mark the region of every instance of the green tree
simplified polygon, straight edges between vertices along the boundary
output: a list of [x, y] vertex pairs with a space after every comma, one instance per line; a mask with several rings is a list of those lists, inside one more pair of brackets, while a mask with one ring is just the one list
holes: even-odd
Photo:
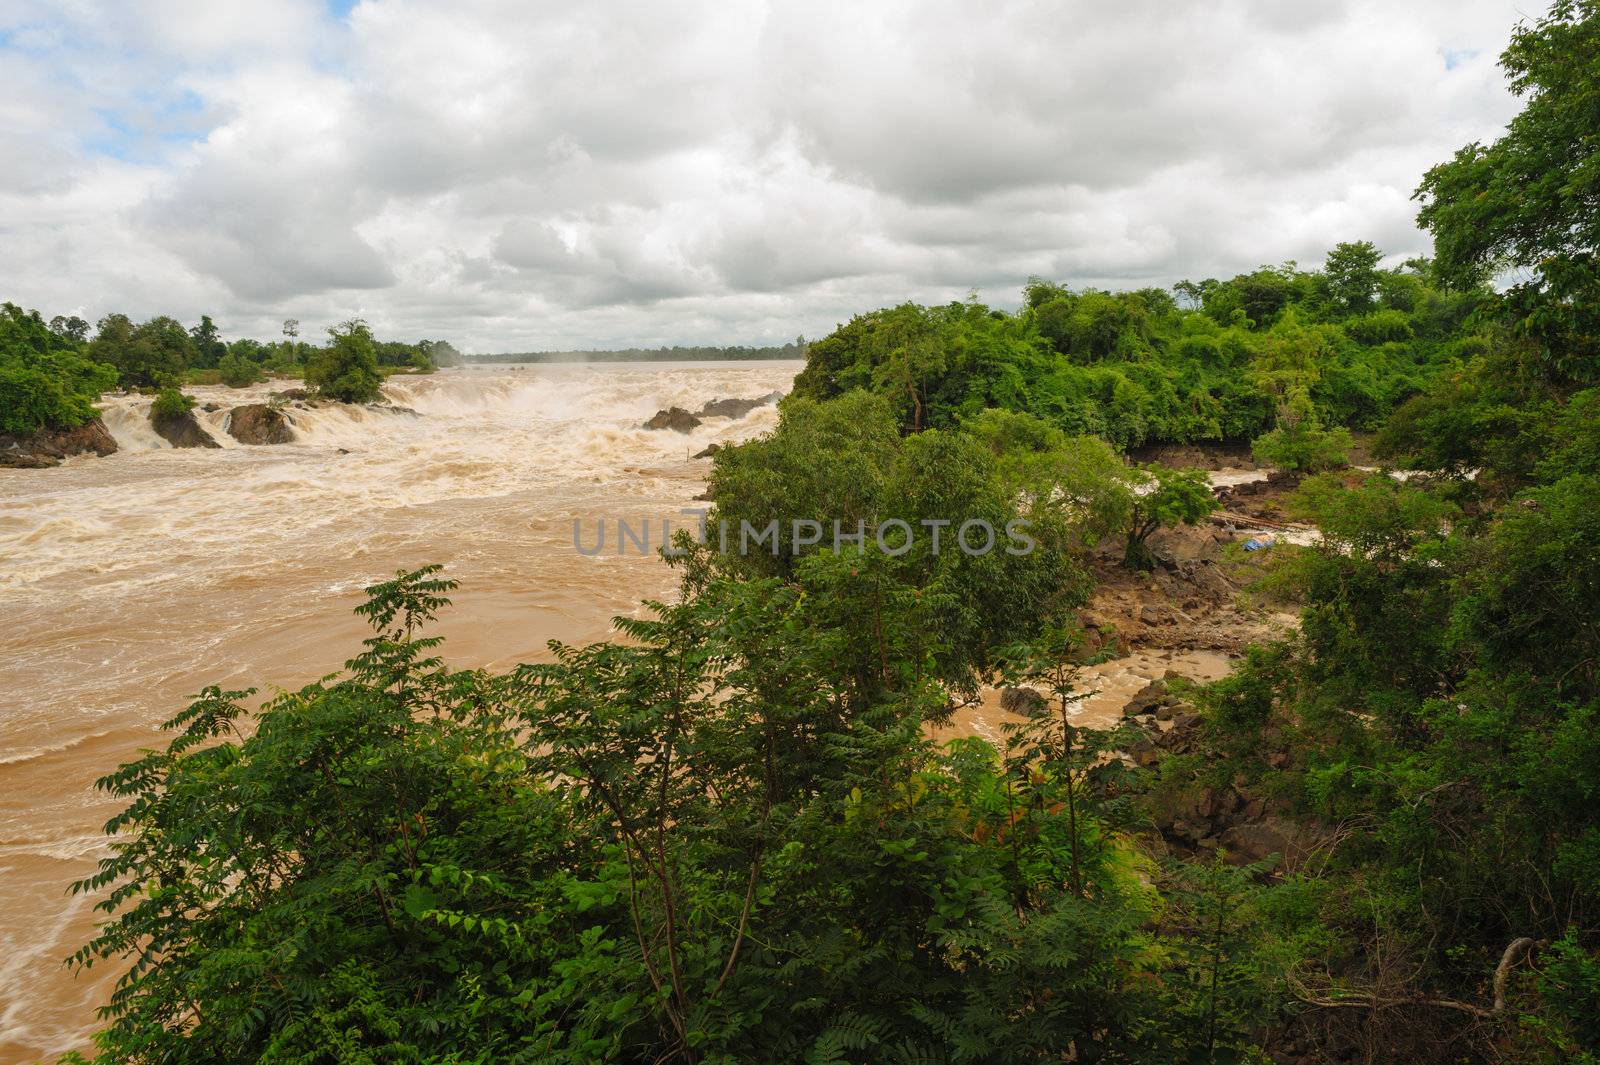
[[49, 327], [51, 332], [72, 346], [79, 347], [87, 341], [88, 325], [81, 317], [56, 315], [50, 320]]
[[374, 402], [381, 397], [382, 375], [378, 367], [375, 343], [371, 330], [362, 319], [352, 319], [329, 329], [330, 344], [313, 353], [306, 365], [305, 381], [323, 394], [343, 402], [356, 403]]
[[117, 370], [80, 354], [68, 331], [49, 329], [37, 311], [26, 311], [11, 302], [0, 304], [0, 433], [24, 435], [48, 428], [74, 428], [99, 416], [93, 405], [102, 392], [116, 385]]
[[192, 358], [193, 343], [188, 333], [174, 318], [159, 316], [136, 326], [123, 314], [110, 314], [98, 323], [96, 337], [89, 344], [88, 353], [94, 360], [116, 366], [123, 388], [159, 388], [178, 383]]
[[266, 378], [257, 363], [235, 351], [230, 351], [221, 357], [218, 363], [219, 377], [223, 384], [233, 388], [243, 388]]
[[1348, 451], [1352, 443], [1349, 432], [1340, 426], [1328, 431], [1322, 428], [1308, 388], [1303, 385], [1289, 387], [1288, 395], [1279, 408], [1276, 428], [1252, 441], [1252, 454], [1257, 461], [1295, 472], [1315, 472], [1343, 467], [1349, 464]]
[[1437, 271], [1452, 284], [1472, 287], [1515, 267], [1514, 283], [1497, 299], [1512, 330], [1541, 346], [1545, 373], [1592, 382], [1600, 371], [1600, 147], [1593, 133], [1600, 124], [1600, 75], [1591, 60], [1600, 49], [1600, 5], [1591, 0], [1557, 0], [1539, 20], [1518, 27], [1500, 62], [1524, 107], [1492, 145], [1470, 144], [1427, 173], [1415, 195], [1422, 203], [1418, 221], [1434, 234]]
[[1204, 470], [1183, 470], [1152, 464], [1139, 467], [1133, 473], [1133, 497], [1125, 534], [1125, 550], [1122, 564], [1128, 568], [1146, 570], [1154, 568], [1155, 559], [1148, 545], [1148, 538], [1160, 528], [1196, 524], [1216, 509], [1217, 503]]
[[1329, 298], [1340, 313], [1347, 315], [1365, 314], [1374, 308], [1381, 275], [1377, 267], [1383, 255], [1370, 241], [1340, 243], [1329, 252], [1324, 267], [1324, 279]]
[[200, 322], [190, 330], [193, 346], [193, 365], [198, 368], [209, 369], [217, 367], [220, 360], [227, 350], [227, 345], [221, 338], [219, 331], [209, 315], [203, 315]]

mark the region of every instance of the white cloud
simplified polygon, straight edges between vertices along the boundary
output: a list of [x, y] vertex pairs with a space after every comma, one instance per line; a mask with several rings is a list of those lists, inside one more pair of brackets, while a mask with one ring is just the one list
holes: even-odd
[[785, 340], [889, 301], [959, 299], [970, 288], [1008, 305], [1030, 273], [1078, 284], [1166, 284], [1291, 259], [1313, 263], [1338, 239], [1374, 239], [1397, 257], [1426, 250], [1409, 197], [1423, 171], [1469, 140], [1490, 138], [1516, 109], [1493, 63], [1521, 12], [1503, 0], [1166, 3], [885, 3], [803, 0], [736, 5], [364, 0], [343, 18], [311, 0], [266, 4], [212, 0], [0, 0], [0, 295], [50, 312], [213, 315], [232, 333], [271, 335], [284, 316], [321, 325], [360, 312], [387, 334], [449, 337], [477, 351], [666, 342]]

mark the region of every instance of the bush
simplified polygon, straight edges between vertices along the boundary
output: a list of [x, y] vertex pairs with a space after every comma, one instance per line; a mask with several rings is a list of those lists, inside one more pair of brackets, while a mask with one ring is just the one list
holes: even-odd
[[360, 319], [353, 319], [329, 329], [330, 344], [325, 348], [315, 351], [306, 363], [305, 381], [327, 397], [350, 403], [373, 402], [380, 398], [382, 378], [376, 355], [376, 345], [370, 328]]
[[1341, 427], [1330, 430], [1300, 426], [1285, 426], [1270, 431], [1252, 442], [1252, 454], [1257, 462], [1296, 472], [1318, 472], [1341, 468], [1349, 465], [1348, 450], [1353, 445], [1349, 432]]
[[265, 376], [257, 364], [242, 356], [230, 352], [221, 358], [217, 367], [221, 383], [231, 388], [243, 388], [257, 382], [265, 380]]
[[161, 390], [152, 404], [150, 413], [152, 418], [177, 416], [187, 413], [195, 407], [196, 403], [195, 399], [176, 388], [169, 387]]
[[1285, 470], [1311, 473], [1341, 468], [1349, 464], [1347, 454], [1352, 442], [1348, 431], [1341, 427], [1328, 430], [1322, 429], [1308, 389], [1303, 385], [1290, 388], [1287, 399], [1280, 408], [1277, 428], [1257, 438], [1252, 444], [1252, 453], [1256, 460]]

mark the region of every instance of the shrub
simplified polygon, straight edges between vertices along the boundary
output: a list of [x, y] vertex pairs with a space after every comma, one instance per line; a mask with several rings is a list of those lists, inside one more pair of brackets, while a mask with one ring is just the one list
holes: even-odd
[[194, 408], [196, 404], [195, 399], [176, 388], [169, 387], [161, 390], [152, 404], [150, 413], [152, 417], [171, 417], [185, 414]]
[[360, 319], [352, 319], [329, 330], [330, 342], [326, 348], [315, 351], [306, 363], [305, 382], [330, 398], [351, 403], [372, 402], [380, 398], [382, 378], [376, 356], [376, 345], [370, 328]]
[[1321, 428], [1308, 388], [1299, 386], [1291, 388], [1287, 399], [1280, 409], [1277, 428], [1257, 438], [1252, 444], [1252, 453], [1257, 461], [1295, 472], [1319, 472], [1343, 467], [1349, 464], [1347, 454], [1352, 442], [1348, 431], [1341, 427], [1325, 430]]
[[242, 388], [265, 379], [260, 367], [255, 363], [245, 357], [230, 352], [222, 357], [218, 364], [218, 371], [221, 383], [233, 388]]

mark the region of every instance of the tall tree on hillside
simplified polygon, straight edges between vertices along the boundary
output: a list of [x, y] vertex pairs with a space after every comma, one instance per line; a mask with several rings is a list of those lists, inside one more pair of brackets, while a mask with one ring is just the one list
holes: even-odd
[[209, 315], [203, 315], [199, 324], [193, 327], [190, 332], [194, 348], [194, 363], [197, 367], [209, 369], [217, 367], [221, 358], [227, 352], [227, 345], [222, 340], [218, 329]]
[[1324, 283], [1331, 301], [1338, 310], [1346, 314], [1363, 314], [1373, 310], [1380, 277], [1378, 265], [1383, 255], [1370, 241], [1338, 243], [1328, 254], [1324, 269]]
[[81, 345], [86, 341], [88, 332], [88, 323], [83, 319], [75, 315], [71, 316], [55, 315], [49, 323], [49, 330], [58, 337], [73, 345]]

